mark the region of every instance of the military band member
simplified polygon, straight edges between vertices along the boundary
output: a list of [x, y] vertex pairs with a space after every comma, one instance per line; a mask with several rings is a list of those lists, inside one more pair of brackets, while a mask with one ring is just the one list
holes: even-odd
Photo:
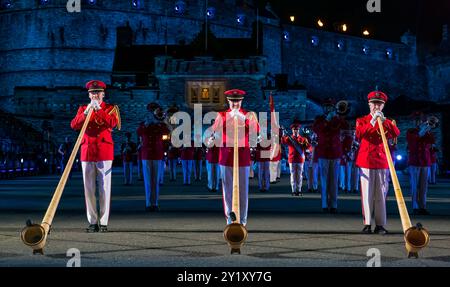
[[288, 161], [291, 175], [290, 179], [292, 195], [295, 196], [300, 196], [302, 193], [303, 170], [305, 158], [305, 152], [309, 147], [310, 145], [307, 139], [301, 136], [299, 132], [301, 125], [299, 122], [295, 121], [290, 127], [292, 131], [292, 135], [291, 138], [297, 142], [295, 143], [291, 142], [291, 140], [286, 134], [284, 130], [281, 142], [284, 144], [288, 145], [289, 154], [288, 157]]
[[[214, 142], [219, 148], [219, 164], [221, 173], [224, 209], [224, 213], [228, 224], [232, 224], [232, 219], [230, 215], [232, 208], [233, 182], [234, 146], [234, 118], [237, 117], [240, 137], [238, 138], [239, 144], [239, 180], [240, 224], [247, 225], [248, 201], [249, 175], [250, 169], [250, 146], [256, 146], [256, 139], [252, 139], [250, 135], [250, 129], [254, 132], [259, 133], [259, 125], [255, 113], [246, 110], [242, 108], [242, 101], [246, 93], [245, 91], [237, 89], [229, 90], [224, 93], [228, 101], [229, 109], [225, 111], [219, 112], [212, 127], [214, 134]], [[241, 133], [241, 129], [246, 131]]]
[[145, 121], [141, 122], [137, 130], [137, 133], [141, 138], [142, 145], [141, 152], [146, 200], [146, 205], [145, 210], [149, 212], [159, 211], [159, 185], [160, 175], [159, 177], [160, 169], [160, 163], [164, 156], [164, 141], [163, 136], [169, 134], [169, 129], [159, 116], [162, 110], [158, 103], [148, 103], [147, 108], [148, 112]]
[[167, 157], [169, 166], [169, 170], [170, 180], [171, 182], [176, 181], [177, 167], [178, 162], [180, 154], [180, 153], [179, 149], [175, 147], [170, 143], [169, 148], [167, 153]]
[[398, 137], [400, 133], [399, 129], [393, 124], [391, 120], [385, 118], [382, 111], [388, 98], [386, 94], [380, 91], [373, 91], [368, 94], [368, 99], [370, 111], [368, 115], [357, 119], [356, 124], [356, 140], [360, 142], [359, 150], [357, 155], [356, 164], [360, 169], [361, 193], [363, 221], [365, 226], [362, 233], [372, 233], [371, 226], [372, 217], [374, 213], [376, 227], [373, 232], [386, 235], [387, 231], [384, 227], [386, 224], [386, 199], [388, 188], [387, 175], [389, 167], [381, 136], [379, 127], [377, 121], [377, 117], [382, 120], [387, 139]]
[[342, 130], [348, 130], [348, 123], [336, 114], [334, 99], [327, 99], [323, 104], [324, 115], [316, 117], [312, 129], [317, 135], [317, 139], [318, 143], [315, 149], [315, 153], [318, 159], [318, 163], [320, 175], [322, 206], [324, 212], [337, 213], [337, 204], [338, 182], [340, 158], [342, 155], [342, 146], [340, 138]]
[[195, 156], [195, 152], [194, 141], [191, 141], [190, 146], [184, 146], [181, 148], [181, 152], [180, 156], [182, 164], [183, 178], [183, 185], [191, 185], [191, 177], [194, 161]]
[[348, 131], [343, 134], [342, 138], [342, 148], [343, 152], [341, 157], [340, 176], [339, 181], [340, 189], [346, 193], [351, 193], [351, 179], [352, 165], [350, 157], [350, 153], [353, 140], [353, 137], [349, 135], [352, 131]]
[[[70, 142], [69, 137], [65, 137], [65, 142], [59, 146], [58, 151], [61, 157], [60, 164], [61, 174], [62, 174], [64, 170], [70, 156], [70, 152], [72, 151], [73, 146], [74, 145]], [[69, 178], [71, 178], [72, 174], [73, 173], [69, 173]]]
[[133, 157], [137, 150], [137, 147], [135, 143], [131, 141], [131, 133], [127, 132], [126, 135], [126, 140], [121, 146], [122, 157], [123, 163], [124, 181], [124, 185], [131, 185], [132, 183], [133, 165]]
[[268, 147], [263, 147], [259, 142], [256, 148], [256, 154], [255, 159], [257, 163], [258, 167], [258, 182], [259, 190], [260, 192], [264, 192], [269, 191], [270, 185], [270, 153], [271, 145], [266, 146]]
[[[89, 224], [86, 232], [107, 232], [110, 209], [112, 164], [114, 157], [114, 146], [111, 133], [112, 129], [116, 127], [120, 130], [120, 118], [118, 106], [108, 104], [103, 101], [105, 94], [106, 85], [103, 81], [93, 80], [86, 83], [86, 88], [89, 93], [90, 103], [79, 108], [76, 116], [71, 122], [71, 128], [75, 130], [81, 129], [88, 113], [91, 108], [94, 110], [82, 140], [81, 145], [81, 161], [84, 185], [85, 198], [87, 217]], [[100, 208], [99, 213], [97, 213], [96, 196], [96, 181], [98, 185], [99, 202]]]
[[281, 152], [282, 147], [280, 143], [276, 143], [275, 140], [272, 143], [271, 148], [270, 169], [270, 183], [272, 184], [276, 184], [279, 180], [281, 176], [281, 160], [282, 150]]
[[428, 175], [431, 164], [431, 148], [435, 141], [434, 135], [431, 132], [431, 128], [422, 113], [415, 118], [415, 123], [416, 127], [408, 130], [406, 135], [408, 150], [408, 162], [410, 177], [411, 190], [413, 214], [428, 215], [429, 213], [426, 208], [426, 203], [428, 187]]
[[220, 182], [220, 178], [219, 157], [219, 147], [213, 146], [206, 148], [206, 163], [208, 179], [208, 184], [207, 184], [209, 192], [216, 192], [219, 190]]

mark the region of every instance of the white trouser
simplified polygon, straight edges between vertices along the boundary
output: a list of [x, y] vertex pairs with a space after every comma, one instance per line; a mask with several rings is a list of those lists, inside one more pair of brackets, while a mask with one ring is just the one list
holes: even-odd
[[190, 184], [191, 182], [191, 178], [192, 168], [194, 160], [182, 160], [183, 179], [183, 183], [186, 184]]
[[388, 169], [374, 169], [360, 168], [361, 192], [362, 210], [364, 225], [371, 225], [372, 214], [374, 214], [376, 225], [382, 226], [386, 225], [386, 198], [389, 185], [387, 179]]
[[206, 161], [206, 165], [208, 178], [208, 188], [211, 189], [219, 190], [220, 178], [220, 171], [218, 163], [209, 163], [209, 161]]
[[411, 190], [412, 201], [413, 209], [426, 208], [426, 203], [428, 187], [428, 177], [429, 167], [409, 166]]
[[169, 168], [170, 180], [176, 180], [177, 166], [178, 159], [169, 159], [168, 161], [169, 165]]
[[360, 169], [355, 164], [355, 162], [351, 162], [351, 170], [350, 185], [350, 189], [348, 190], [354, 191], [358, 191], [359, 189], [359, 179]]
[[281, 162], [279, 161], [271, 161], [270, 164], [270, 182], [274, 182], [280, 177], [281, 171]]
[[131, 184], [132, 182], [133, 164], [133, 162], [123, 162], [124, 181], [125, 184]]
[[[100, 217], [100, 225], [108, 225], [109, 214], [110, 212], [111, 188], [112, 161], [87, 162], [82, 162], [82, 167], [84, 186], [86, 208], [88, 223], [97, 225]], [[98, 183], [99, 205], [100, 209], [98, 215], [97, 210], [96, 197], [95, 193], [96, 189], [96, 180]]]
[[262, 162], [258, 162], [258, 181], [259, 189], [262, 190], [269, 190], [270, 186], [270, 161], [266, 161]]
[[[224, 211], [227, 222], [228, 225], [232, 223], [230, 216], [229, 216], [232, 210], [232, 204], [233, 182], [233, 167], [220, 165], [220, 169], [222, 181], [223, 200], [224, 204]], [[240, 223], [246, 225], [247, 221], [248, 205], [248, 196], [249, 178], [250, 166], [246, 166], [242, 167], [239, 167], [239, 189]]]
[[318, 164], [320, 172], [321, 191], [322, 203], [322, 208], [337, 208], [338, 179], [340, 160], [338, 159], [326, 159], [318, 158]]
[[146, 198], [146, 207], [154, 206], [158, 206], [159, 192], [159, 174], [160, 160], [142, 160], [143, 166], [143, 170], [144, 182]]
[[430, 165], [429, 174], [429, 183], [434, 184], [436, 183], [437, 164], [438, 163], [432, 163], [431, 167]]
[[165, 164], [165, 160], [160, 160], [159, 165], [159, 183], [162, 184], [164, 183]]
[[203, 161], [201, 160], [194, 160], [194, 166], [195, 164], [194, 172], [194, 176], [196, 180], [201, 180], [202, 170], [202, 165]]
[[291, 177], [290, 175], [290, 180], [292, 193], [299, 192], [301, 192], [303, 176], [302, 174], [304, 163], [289, 163], [290, 171]]

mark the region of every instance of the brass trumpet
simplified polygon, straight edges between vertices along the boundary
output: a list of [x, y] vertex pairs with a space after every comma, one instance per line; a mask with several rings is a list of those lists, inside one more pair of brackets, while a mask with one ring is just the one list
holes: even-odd
[[413, 257], [418, 258], [418, 252], [423, 248], [427, 246], [430, 240], [428, 231], [419, 223], [416, 224], [416, 226], [412, 226], [408, 212], [406, 206], [398, 179], [392, 159], [382, 123], [381, 119], [378, 117], [377, 119], [388, 163], [397, 203], [404, 233], [405, 246], [408, 253], [408, 258]]
[[238, 120], [236, 116], [234, 119], [234, 134], [233, 175], [233, 182], [232, 205], [232, 211], [229, 216], [230, 216], [233, 222], [225, 227], [223, 234], [224, 238], [227, 242], [231, 249], [231, 254], [235, 253], [240, 254], [240, 249], [244, 243], [248, 236], [248, 232], [245, 226], [240, 223], [240, 204], [239, 197], [240, 199], [239, 184], [239, 167], [238, 134]]
[[337, 114], [340, 115], [347, 115], [350, 111], [350, 105], [348, 101], [344, 100], [340, 100], [340, 101], [336, 103], [335, 108]]
[[61, 197], [73, 164], [75, 158], [81, 143], [81, 141], [88, 125], [90, 119], [93, 112], [93, 108], [90, 108], [82, 127], [69, 159], [58, 184], [48, 208], [45, 214], [41, 224], [32, 224], [30, 220], [27, 221], [26, 225], [21, 232], [21, 239], [25, 245], [30, 246], [33, 250], [33, 255], [38, 253], [43, 254], [43, 249], [46, 243], [47, 237], [50, 231], [52, 222]]

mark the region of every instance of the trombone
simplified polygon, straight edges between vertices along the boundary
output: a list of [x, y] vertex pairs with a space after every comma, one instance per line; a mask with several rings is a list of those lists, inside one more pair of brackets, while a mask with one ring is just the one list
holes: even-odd
[[404, 234], [405, 246], [408, 253], [408, 258], [414, 257], [418, 259], [418, 252], [423, 248], [427, 246], [429, 242], [429, 234], [427, 230], [419, 223], [416, 224], [416, 226], [412, 226], [411, 222], [406, 206], [398, 179], [392, 159], [382, 123], [381, 119], [378, 117], [377, 119], [388, 163], [397, 203], [400, 215], [403, 230]]
[[42, 221], [41, 224], [33, 224], [31, 220], [27, 220], [26, 225], [21, 232], [21, 239], [25, 245], [30, 246], [33, 250], [33, 255], [38, 253], [43, 254], [43, 249], [46, 243], [47, 237], [50, 232], [52, 222], [61, 197], [69, 175], [75, 158], [81, 143], [83, 137], [94, 109], [90, 108], [78, 137], [61, 178], [57, 186], [51, 201]]

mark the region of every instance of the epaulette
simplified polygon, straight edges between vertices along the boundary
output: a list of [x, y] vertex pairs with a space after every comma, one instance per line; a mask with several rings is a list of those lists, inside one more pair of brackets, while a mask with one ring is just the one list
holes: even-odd
[[118, 122], [117, 123], [117, 129], [120, 130], [121, 130], [121, 120], [119, 107], [116, 105], [115, 104], [112, 110], [111, 108], [111, 110], [108, 114], [110, 115], [114, 113], [116, 114]]

